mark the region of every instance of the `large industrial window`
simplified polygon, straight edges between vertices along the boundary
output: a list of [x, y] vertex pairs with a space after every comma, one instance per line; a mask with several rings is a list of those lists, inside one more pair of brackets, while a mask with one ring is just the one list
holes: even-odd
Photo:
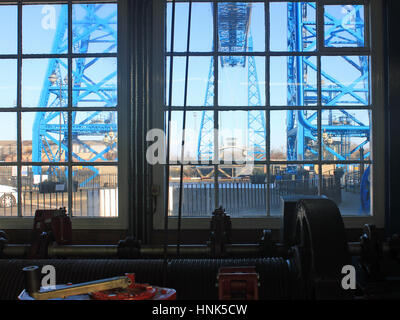
[[373, 93], [370, 77], [372, 67], [369, 23], [370, 5], [369, 1], [312, 1], [308, 2], [270, 1], [232, 2], [214, 1], [204, 2], [166, 1], [165, 85], [165, 122], [167, 146], [166, 168], [169, 175], [168, 216], [199, 217], [210, 216], [214, 208], [221, 206], [233, 217], [248, 218], [281, 215], [280, 204], [282, 196], [303, 195], [324, 195], [334, 200], [344, 216], [368, 216], [372, 214], [371, 200], [373, 155], [372, 151]]
[[37, 209], [66, 207], [72, 217], [118, 217], [118, 134], [117, 119], [118, 115], [117, 92], [117, 3], [57, 1], [36, 4], [31, 1], [10, 1], [0, 6], [1, 41], [0, 50], [0, 217], [32, 217]]

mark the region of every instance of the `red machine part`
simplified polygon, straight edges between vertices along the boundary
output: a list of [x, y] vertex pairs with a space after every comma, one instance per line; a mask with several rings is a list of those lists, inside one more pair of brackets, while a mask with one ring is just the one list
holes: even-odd
[[57, 244], [62, 245], [69, 244], [72, 240], [72, 226], [70, 218], [66, 213], [65, 207], [60, 209], [40, 210], [36, 210], [34, 219], [30, 252], [29, 257], [32, 258], [42, 258], [41, 248], [43, 240], [44, 234], [47, 241], [56, 241]]
[[219, 298], [221, 300], [258, 300], [258, 281], [259, 277], [257, 273], [255, 267], [223, 267], [219, 269], [218, 278]]
[[176, 292], [174, 289], [166, 288], [162, 288], [154, 286], [150, 286], [149, 284], [143, 284], [135, 283], [135, 274], [127, 274], [125, 275], [131, 279], [132, 283], [128, 288], [124, 289], [115, 289], [97, 292], [94, 292], [89, 294], [92, 299], [99, 300], [176, 300]]
[[36, 210], [34, 219], [33, 232], [41, 234], [43, 232], [52, 232], [54, 239], [59, 245], [66, 244], [70, 243], [72, 239], [72, 227], [70, 217], [66, 213], [65, 207], [60, 209], [44, 210]]

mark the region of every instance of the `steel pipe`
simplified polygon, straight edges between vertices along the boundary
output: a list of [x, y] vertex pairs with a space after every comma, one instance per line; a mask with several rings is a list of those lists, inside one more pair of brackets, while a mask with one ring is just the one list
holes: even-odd
[[361, 242], [348, 242], [348, 246], [349, 252], [351, 256], [360, 256], [362, 252]]
[[107, 257], [118, 256], [118, 247], [115, 245], [63, 245], [61, 246], [49, 245], [47, 253], [49, 257], [62, 256], [68, 257], [75, 256], [90, 256]]
[[16, 258], [26, 257], [28, 254], [31, 246], [28, 244], [6, 244], [3, 249], [2, 251], [2, 255], [7, 258], [11, 257]]
[[[58, 256], [65, 257], [86, 257], [90, 256], [97, 257], [119, 257], [118, 245], [48, 245], [47, 254], [50, 258]], [[254, 256], [263, 254], [260, 244], [228, 244], [224, 247], [228, 256], [252, 255]], [[6, 244], [0, 254], [6, 258], [22, 258], [27, 257], [31, 246], [28, 244]], [[179, 245], [179, 255], [186, 256], [208, 256], [212, 255], [211, 248], [207, 245], [197, 244], [199, 245]], [[162, 256], [164, 252], [164, 245], [141, 245], [139, 251], [141, 256]], [[350, 256], [360, 256], [362, 253], [362, 247], [360, 242], [348, 242], [348, 248]], [[275, 256], [287, 256], [287, 248], [279, 243], [275, 245]], [[168, 245], [168, 255], [178, 255], [177, 245]], [[391, 247], [387, 242], [382, 242], [382, 252], [387, 253], [391, 252]]]

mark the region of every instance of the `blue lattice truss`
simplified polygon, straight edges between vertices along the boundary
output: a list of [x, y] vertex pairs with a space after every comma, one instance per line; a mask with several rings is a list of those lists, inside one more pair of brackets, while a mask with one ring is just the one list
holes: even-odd
[[[249, 25], [252, 5], [248, 3], [226, 3], [218, 5], [217, 16], [218, 14], [218, 25], [219, 51], [228, 53], [237, 52], [253, 52], [253, 47], [252, 38], [249, 32]], [[252, 160], [256, 159], [260, 160], [265, 159], [265, 138], [266, 132], [264, 111], [247, 111], [247, 154], [248, 160]], [[222, 68], [234, 68], [236, 67], [247, 68], [248, 80], [248, 106], [261, 106], [261, 101], [255, 60], [254, 56], [232, 56], [221, 56], [220, 63]], [[197, 151], [197, 157], [199, 161], [206, 160], [213, 160], [214, 148], [214, 122], [212, 112], [208, 111], [203, 111], [202, 113]], [[214, 97], [214, 62], [212, 58], [211, 60], [204, 104], [206, 106], [212, 106]]]
[[[342, 56], [347, 67], [356, 71], [360, 76], [351, 83], [343, 83], [324, 70], [321, 70], [322, 81], [332, 83], [328, 86], [322, 86], [321, 91], [322, 103], [327, 107], [339, 105], [368, 105], [368, 57], [364, 56], [358, 57], [358, 61]], [[249, 30], [249, 21], [251, 14], [251, 4], [238, 3], [218, 4], [218, 16], [219, 50], [223, 52], [252, 52], [252, 39]], [[307, 153], [315, 154], [315, 149], [311, 148], [312, 142], [317, 143], [316, 113], [307, 113], [302, 111], [292, 110], [287, 113], [287, 160], [305, 160]], [[325, 12], [325, 46], [348, 46], [359, 47], [364, 45], [364, 24], [360, 5], [356, 5], [349, 8], [342, 6], [348, 12], [340, 20]], [[317, 102], [317, 85], [306, 82], [309, 71], [317, 73], [317, 66], [311, 56], [289, 56], [288, 61], [288, 95], [287, 100], [289, 106], [315, 106]], [[288, 50], [299, 52], [313, 51], [316, 47], [316, 24], [308, 15], [309, 11], [316, 12], [316, 3], [297, 2], [299, 3], [288, 3]], [[343, 143], [348, 145], [348, 140], [352, 137], [359, 137], [364, 139], [360, 144], [351, 148], [339, 148], [348, 151], [339, 153], [324, 144], [324, 150], [334, 155], [337, 160], [348, 160], [357, 151], [370, 141], [370, 127], [346, 111], [340, 110], [348, 125], [334, 125], [330, 123], [322, 126], [322, 131], [331, 137], [342, 137]], [[248, 106], [260, 106], [261, 102], [257, 76], [257, 72], [253, 56], [248, 57], [238, 56], [223, 56], [221, 60], [221, 67], [246, 67], [246, 58], [248, 73]], [[265, 159], [265, 122], [264, 113], [260, 111], [248, 111], [248, 146], [253, 146], [252, 154], [254, 159]], [[213, 119], [211, 111], [204, 111], [202, 115], [198, 145], [198, 160], [211, 160], [213, 153]], [[211, 61], [204, 105], [209, 106], [213, 105], [214, 91], [214, 78], [213, 61]], [[369, 152], [365, 152], [364, 157], [369, 157]], [[349, 27], [344, 22], [349, 22]]]
[[[337, 105], [357, 105], [364, 106], [368, 105], [369, 92], [368, 83], [368, 57], [363, 56], [352, 59], [346, 56], [341, 56], [347, 69], [358, 74], [358, 78], [350, 83], [343, 83], [321, 68], [321, 80], [331, 85], [321, 85], [321, 94], [322, 104], [328, 108]], [[342, 124], [333, 125], [333, 119], [329, 118], [328, 123], [321, 126], [323, 134], [332, 138], [340, 138], [341, 146], [337, 148], [340, 152], [336, 151], [323, 141], [323, 147], [324, 151], [333, 155], [336, 160], [350, 160], [353, 154], [368, 143], [370, 139], [370, 126], [343, 109], [339, 109]], [[317, 130], [315, 118], [318, 114], [294, 110], [289, 110], [287, 114], [287, 160], [304, 160], [316, 153], [314, 146], [317, 142]], [[364, 25], [361, 11], [363, 6], [355, 5], [350, 8], [343, 6], [342, 8], [346, 13], [340, 20], [325, 12], [324, 16], [325, 22], [325, 46], [363, 47], [364, 43]], [[288, 105], [295, 106], [311, 106], [316, 104], [317, 94], [317, 86], [306, 81], [309, 72], [317, 72], [317, 66], [310, 56], [291, 56], [288, 60]], [[316, 49], [316, 24], [307, 15], [308, 11], [315, 12], [316, 8], [315, 3], [288, 3], [288, 17], [289, 51], [311, 51]], [[357, 145], [350, 146], [350, 139], [353, 137], [361, 138], [361, 142]], [[370, 156], [369, 151], [364, 154], [364, 159]], [[343, 23], [352, 21], [349, 25]]]
[[[93, 173], [80, 185], [83, 186], [100, 173], [95, 167], [88, 164], [98, 161], [107, 161], [105, 155], [116, 148], [117, 140], [117, 120], [114, 112], [94, 111], [90, 112], [72, 112], [71, 135], [73, 145], [82, 147], [90, 156], [83, 158], [71, 149], [69, 153], [73, 161], [88, 162], [87, 168]], [[105, 4], [75, 4], [74, 11], [79, 15], [73, 17], [72, 36], [73, 53], [89, 54], [92, 45], [101, 46], [102, 53], [116, 52], [117, 42], [117, 15], [116, 6], [111, 10], [104, 8]], [[116, 106], [117, 96], [116, 78], [117, 74], [116, 68], [98, 80], [95, 69], [96, 63], [101, 65], [101, 57], [80, 57], [73, 59], [72, 77], [72, 105], [99, 106], [103, 107]], [[68, 112], [49, 111], [51, 112], [37, 112], [33, 125], [32, 158], [34, 162], [62, 162], [68, 158]], [[45, 76], [38, 106], [53, 108], [68, 106], [68, 66], [65, 58], [55, 58], [50, 60]], [[68, 9], [65, 4], [60, 11], [52, 52], [56, 53], [66, 53], [68, 48]], [[85, 137], [100, 141], [108, 135], [113, 138], [100, 150], [94, 148], [85, 141]], [[65, 179], [59, 176], [61, 171], [58, 166], [50, 166], [50, 174], [58, 175], [58, 179]], [[34, 174], [42, 174], [40, 167], [33, 166]]]
[[[345, 83], [321, 68], [321, 81], [330, 85], [321, 85], [321, 102], [326, 107], [353, 105], [367, 106], [369, 102], [369, 83], [368, 56], [353, 57], [341, 56], [347, 69], [358, 74], [358, 78], [350, 83]], [[323, 136], [334, 138], [342, 144], [338, 149], [323, 141], [323, 152], [337, 160], [350, 160], [354, 154], [370, 142], [370, 125], [343, 109], [339, 109], [341, 123], [334, 125], [332, 117], [321, 126]], [[251, 15], [251, 4], [241, 3], [218, 3], [218, 22], [219, 52], [252, 52], [252, 38], [248, 28]], [[328, 12], [324, 11], [324, 44], [328, 47], [364, 47], [364, 36], [363, 5], [341, 5], [342, 15], [339, 20]], [[287, 110], [287, 160], [298, 160], [315, 159], [318, 148], [316, 148], [318, 136], [316, 112], [296, 110]], [[287, 6], [288, 28], [288, 51], [301, 52], [315, 51], [317, 45], [315, 13], [317, 8], [315, 2], [288, 2]], [[289, 106], [313, 106], [317, 104], [318, 91], [317, 84], [308, 82], [309, 73], [318, 74], [315, 58], [305, 56], [288, 56], [287, 69], [288, 92], [287, 101]], [[264, 113], [260, 111], [248, 111], [248, 159], [265, 159], [265, 146], [266, 134]], [[261, 106], [261, 100], [254, 57], [229, 56], [221, 58], [221, 66], [226, 68], [245, 67], [247, 58], [248, 84], [248, 106]], [[198, 160], [212, 160], [213, 153], [213, 121], [212, 112], [205, 110], [202, 114], [197, 153]], [[204, 105], [209, 106], [213, 105], [214, 91], [214, 80], [213, 59], [211, 61]], [[369, 151], [359, 153], [365, 159], [371, 155]], [[357, 136], [357, 145], [351, 145], [349, 140]], [[362, 198], [363, 208], [368, 206], [366, 197]], [[369, 174], [369, 167], [364, 174]]]

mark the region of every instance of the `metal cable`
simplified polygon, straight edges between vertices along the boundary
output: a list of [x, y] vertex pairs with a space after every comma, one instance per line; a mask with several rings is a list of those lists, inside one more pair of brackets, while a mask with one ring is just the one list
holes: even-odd
[[[182, 214], [183, 189], [183, 174], [184, 168], [183, 164], [184, 160], [185, 135], [186, 125], [186, 115], [188, 83], [189, 56], [189, 55], [186, 56], [185, 75], [184, 98], [183, 120], [182, 129], [181, 154], [180, 176], [179, 197], [178, 219], [177, 240], [177, 253], [179, 257], [180, 249], [181, 224]], [[192, 1], [189, 1], [188, 23], [187, 38], [187, 53], [189, 53], [190, 47], [190, 39], [191, 23]]]
[[[168, 114], [167, 133], [166, 164], [165, 189], [166, 195], [164, 201], [164, 258], [164, 268], [163, 270], [164, 280], [163, 284], [167, 282], [167, 278], [168, 240], [168, 221], [169, 199], [169, 174], [170, 170], [169, 166], [170, 160], [170, 146], [171, 124], [171, 116], [172, 112], [171, 108], [172, 104], [172, 92], [173, 70], [173, 58], [172, 55], [170, 59], [169, 82], [169, 91]], [[170, 49], [172, 53], [174, 50], [174, 42], [175, 20], [175, 0], [172, 0], [172, 6], [171, 29], [171, 38]]]

